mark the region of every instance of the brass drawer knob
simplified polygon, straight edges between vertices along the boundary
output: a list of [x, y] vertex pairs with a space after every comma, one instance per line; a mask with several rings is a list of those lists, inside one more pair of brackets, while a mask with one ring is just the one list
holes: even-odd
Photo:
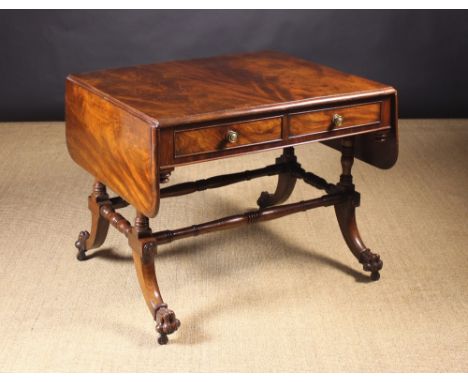
[[338, 114], [334, 114], [332, 120], [333, 123], [335, 127], [341, 127], [344, 121], [344, 117]]
[[237, 132], [233, 130], [229, 130], [226, 135], [226, 140], [230, 143], [236, 143], [238, 139], [238, 134]]

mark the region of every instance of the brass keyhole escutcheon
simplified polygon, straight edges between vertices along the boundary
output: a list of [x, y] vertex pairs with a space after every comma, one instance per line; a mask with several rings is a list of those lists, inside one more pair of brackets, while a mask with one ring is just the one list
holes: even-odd
[[333, 125], [336, 127], [341, 127], [344, 121], [344, 117], [338, 114], [334, 114], [332, 119]]
[[236, 143], [238, 139], [238, 134], [237, 132], [233, 130], [229, 130], [226, 135], [226, 140], [230, 143]]

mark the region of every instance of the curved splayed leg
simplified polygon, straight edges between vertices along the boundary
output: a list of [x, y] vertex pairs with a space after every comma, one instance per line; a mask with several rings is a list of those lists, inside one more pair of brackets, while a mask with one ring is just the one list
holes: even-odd
[[154, 261], [155, 254], [157, 249], [156, 240], [152, 237], [147, 218], [138, 213], [135, 222], [135, 230], [129, 237], [129, 242], [132, 249], [132, 254], [139, 283], [141, 289], [146, 303], [156, 323], [156, 330], [159, 334], [158, 343], [162, 345], [168, 342], [168, 335], [176, 331], [180, 327], [180, 322], [176, 317], [174, 312], [170, 310], [163, 300], [160, 292], [156, 276]]
[[95, 248], [97, 248], [103, 244], [106, 238], [109, 226], [109, 222], [100, 215], [100, 209], [102, 205], [110, 204], [109, 196], [107, 194], [105, 185], [97, 181], [96, 181], [93, 187], [93, 192], [88, 198], [88, 207], [91, 212], [91, 228], [90, 232], [86, 231], [81, 231], [75, 244], [75, 246], [78, 250], [77, 259], [81, 261], [87, 260], [86, 251]]
[[[257, 201], [257, 205], [261, 208], [264, 208], [285, 202], [289, 197], [292, 193], [295, 187], [297, 177], [296, 179], [292, 171], [288, 171], [278, 174], [278, 181], [276, 189], [274, 193], [270, 193], [265, 191], [261, 193], [261, 194]], [[285, 148], [282, 155], [276, 159], [276, 164], [289, 163], [291, 164], [296, 163], [297, 159], [294, 153], [294, 147]]]
[[354, 185], [352, 180], [351, 169], [354, 161], [353, 148], [353, 138], [344, 138], [342, 142], [342, 155], [341, 159], [342, 169], [342, 173], [337, 188], [343, 191], [354, 192], [355, 197], [350, 199], [344, 203], [335, 205], [335, 211], [341, 231], [346, 243], [353, 254], [363, 266], [363, 270], [371, 272], [371, 279], [375, 281], [380, 278], [380, 271], [383, 266], [380, 256], [374, 253], [364, 245], [357, 226], [355, 209], [359, 204], [359, 194], [354, 191]]
[[363, 270], [371, 272], [371, 279], [375, 281], [379, 279], [380, 275], [379, 271], [382, 269], [383, 265], [379, 255], [375, 254], [368, 248], [364, 244], [362, 240], [356, 223], [355, 206], [351, 199], [349, 202], [342, 204], [335, 205], [335, 211], [341, 231], [346, 243], [353, 254], [363, 266]]

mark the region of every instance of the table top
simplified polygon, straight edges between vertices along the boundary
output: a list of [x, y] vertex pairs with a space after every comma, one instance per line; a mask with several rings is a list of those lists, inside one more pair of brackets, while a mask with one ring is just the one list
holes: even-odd
[[395, 162], [398, 154], [396, 91], [391, 87], [278, 52], [259, 52], [153, 64], [105, 70], [68, 76], [66, 90], [67, 145], [71, 156], [77, 163], [144, 214], [151, 217], [156, 215], [159, 204], [159, 183], [162, 172], [183, 165], [251, 152], [291, 146], [302, 143], [320, 141], [338, 149], [339, 138], [355, 136], [355, 156], [375, 166], [389, 169]]
[[142, 115], [156, 126], [165, 127], [210, 121], [224, 118], [248, 116], [264, 113], [287, 111], [297, 108], [378, 96], [394, 93], [394, 89], [390, 86], [382, 84], [279, 52], [266, 51], [262, 52], [220, 56], [209, 58], [167, 62], [104, 70], [68, 76], [70, 80], [107, 99], [112, 101], [128, 111]]

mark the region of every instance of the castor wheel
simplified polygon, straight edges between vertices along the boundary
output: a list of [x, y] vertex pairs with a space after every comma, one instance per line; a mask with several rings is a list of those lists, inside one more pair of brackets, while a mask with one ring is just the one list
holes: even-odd
[[159, 345], [166, 345], [168, 342], [168, 336], [166, 334], [162, 333], [161, 335], [160, 333], [160, 336], [157, 341], [158, 341]]
[[78, 253], [76, 257], [78, 261], [84, 261], [88, 259], [86, 255], [86, 240], [88, 240], [90, 236], [90, 235], [88, 231], [81, 231], [77, 240], [75, 243], [75, 247], [78, 249]]
[[372, 272], [370, 276], [370, 277], [372, 281], [376, 281], [380, 279], [380, 274], [377, 270], [377, 272]]
[[78, 254], [76, 256], [77, 260], [80, 261], [84, 261], [88, 259], [87, 255], [86, 257], [86, 252], [81, 250], [79, 250]]
[[156, 330], [160, 335], [157, 342], [161, 345], [164, 345], [168, 343], [168, 335], [175, 332], [180, 326], [180, 321], [176, 318], [175, 314], [172, 310], [168, 309], [167, 305], [163, 302], [156, 307], [155, 312]]

